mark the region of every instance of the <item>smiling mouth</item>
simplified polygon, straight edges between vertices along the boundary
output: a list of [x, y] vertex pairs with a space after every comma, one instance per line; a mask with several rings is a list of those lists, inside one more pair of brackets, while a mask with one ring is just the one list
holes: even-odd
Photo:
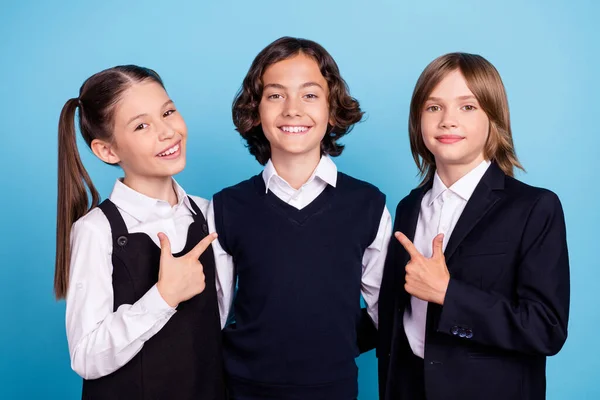
[[279, 129], [283, 132], [287, 134], [295, 134], [297, 135], [304, 134], [309, 131], [312, 127], [310, 126], [293, 126], [288, 125], [284, 126], [280, 126]]
[[435, 139], [444, 144], [452, 144], [460, 141], [464, 139], [464, 137], [456, 135], [441, 135], [443, 136], [439, 136]]
[[159, 153], [155, 156], [162, 157], [167, 157], [174, 154], [179, 152], [181, 145], [181, 141], [180, 141], [176, 143], [176, 144], [160, 153]]

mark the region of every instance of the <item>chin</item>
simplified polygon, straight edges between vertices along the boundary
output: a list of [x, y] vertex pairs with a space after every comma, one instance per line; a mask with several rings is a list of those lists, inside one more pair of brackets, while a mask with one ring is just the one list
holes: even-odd
[[170, 168], [168, 168], [164, 171], [169, 175], [175, 175], [183, 171], [186, 165], [186, 161], [184, 160], [180, 162], [179, 162], [175, 165], [170, 166]]

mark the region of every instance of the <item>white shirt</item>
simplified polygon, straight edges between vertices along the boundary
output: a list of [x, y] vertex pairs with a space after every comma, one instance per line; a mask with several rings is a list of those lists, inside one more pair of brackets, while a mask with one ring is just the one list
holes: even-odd
[[[270, 191], [280, 199], [298, 209], [304, 208], [317, 198], [325, 189], [329, 185], [335, 188], [337, 181], [337, 168], [329, 156], [323, 156], [312, 175], [301, 188], [295, 189], [279, 176], [270, 159], [262, 173], [266, 188], [266, 192]], [[391, 237], [392, 219], [387, 207], [384, 207], [375, 239], [365, 251], [362, 262], [361, 292], [367, 306], [367, 310], [376, 326], [378, 326], [378, 301], [384, 263], [389, 241]], [[217, 239], [213, 243], [216, 266], [216, 281], [222, 328], [225, 324], [232, 304], [235, 285], [234, 268], [233, 258], [221, 246]], [[216, 231], [214, 219], [214, 208], [211, 200], [207, 220], [211, 232]], [[268, 251], [267, 245], [264, 251]]]
[[[432, 187], [423, 197], [413, 242], [418, 251], [425, 257], [432, 257], [432, 240], [440, 233], [444, 233], [443, 249], [445, 249], [452, 232], [473, 192], [491, 163], [488, 161], [484, 161], [448, 188], [444, 184], [436, 172], [434, 178]], [[412, 350], [416, 356], [424, 358], [424, 346], [426, 323], [427, 307], [428, 303], [411, 295], [411, 313], [405, 312], [403, 318], [405, 332]]]
[[[71, 252], [69, 286], [66, 298], [66, 329], [72, 369], [85, 379], [94, 379], [110, 374], [130, 361], [141, 349], [146, 341], [158, 332], [177, 311], [168, 305], [161, 296], [155, 285], [133, 305], [122, 305], [113, 313], [112, 258], [112, 237], [110, 225], [103, 212], [97, 207], [74, 223], [71, 232]], [[144, 232], [160, 247], [157, 232], [164, 232], [169, 239], [174, 254], [184, 249], [188, 229], [193, 220], [193, 210], [185, 192], [174, 180], [174, 187], [177, 193], [178, 204], [172, 207], [168, 202], [150, 198], [131, 189], [118, 180], [115, 184], [110, 199], [117, 207], [130, 233]], [[197, 197], [192, 198], [204, 214], [208, 206], [208, 200]]]

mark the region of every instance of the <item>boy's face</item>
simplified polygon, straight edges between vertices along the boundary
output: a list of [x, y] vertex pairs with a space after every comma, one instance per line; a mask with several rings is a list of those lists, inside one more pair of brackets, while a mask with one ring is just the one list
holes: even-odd
[[262, 76], [263, 92], [259, 107], [260, 123], [271, 148], [271, 155], [272, 159], [288, 158], [298, 156], [320, 159], [320, 144], [326, 132], [329, 120], [328, 85], [321, 73], [318, 65], [314, 59], [301, 53], [293, 57], [276, 63], [268, 67]]
[[489, 133], [489, 119], [468, 87], [462, 74], [458, 69], [447, 75], [434, 89], [424, 104], [421, 114], [421, 130], [425, 145], [434, 156], [438, 167], [442, 166], [459, 165], [473, 168], [484, 160], [484, 149]]

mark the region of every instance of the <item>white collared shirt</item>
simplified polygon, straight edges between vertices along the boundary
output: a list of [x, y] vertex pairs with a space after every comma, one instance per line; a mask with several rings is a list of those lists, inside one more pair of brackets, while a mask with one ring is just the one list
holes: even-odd
[[[266, 191], [270, 191], [280, 199], [298, 209], [304, 208], [317, 198], [325, 189], [329, 185], [335, 188], [337, 181], [337, 167], [329, 156], [323, 156], [309, 179], [299, 189], [295, 189], [278, 175], [273, 163], [269, 160], [263, 171], [262, 176], [265, 183]], [[378, 327], [378, 301], [384, 263], [389, 241], [391, 237], [392, 221], [388, 208], [384, 206], [376, 238], [365, 251], [362, 261], [363, 268], [361, 283], [361, 292], [367, 306], [367, 310], [374, 322]], [[216, 265], [217, 289], [222, 328], [225, 325], [232, 305], [235, 283], [233, 258], [222, 247], [217, 239], [213, 243]], [[207, 218], [210, 231], [215, 232], [214, 208], [211, 200]], [[267, 245], [264, 251], [268, 251]]]
[[[111, 228], [107, 218], [98, 207], [76, 221], [71, 230], [71, 253], [69, 285], [66, 298], [66, 328], [72, 368], [85, 379], [94, 379], [110, 374], [124, 365], [140, 351], [145, 342], [158, 332], [177, 311], [165, 302], [155, 285], [134, 304], [121, 306], [113, 313], [112, 258], [112, 237]], [[109, 198], [117, 207], [130, 233], [144, 232], [160, 247], [158, 232], [164, 232], [169, 239], [173, 253], [181, 252], [186, 244], [188, 229], [193, 221], [193, 209], [184, 190], [173, 180], [179, 202], [173, 207], [167, 202], [151, 198], [133, 190], [118, 180]], [[193, 196], [193, 200], [205, 215], [208, 205], [208, 200]]]
[[[436, 171], [432, 187], [423, 197], [413, 242], [418, 251], [425, 257], [432, 257], [432, 240], [440, 233], [444, 234], [443, 246], [444, 250], [459, 219], [468, 201], [491, 163], [488, 161], [484, 161], [448, 188], [443, 184]], [[427, 302], [411, 296], [411, 312], [405, 311], [403, 317], [404, 329], [413, 353], [419, 357], [424, 358], [424, 347], [427, 311]]]

